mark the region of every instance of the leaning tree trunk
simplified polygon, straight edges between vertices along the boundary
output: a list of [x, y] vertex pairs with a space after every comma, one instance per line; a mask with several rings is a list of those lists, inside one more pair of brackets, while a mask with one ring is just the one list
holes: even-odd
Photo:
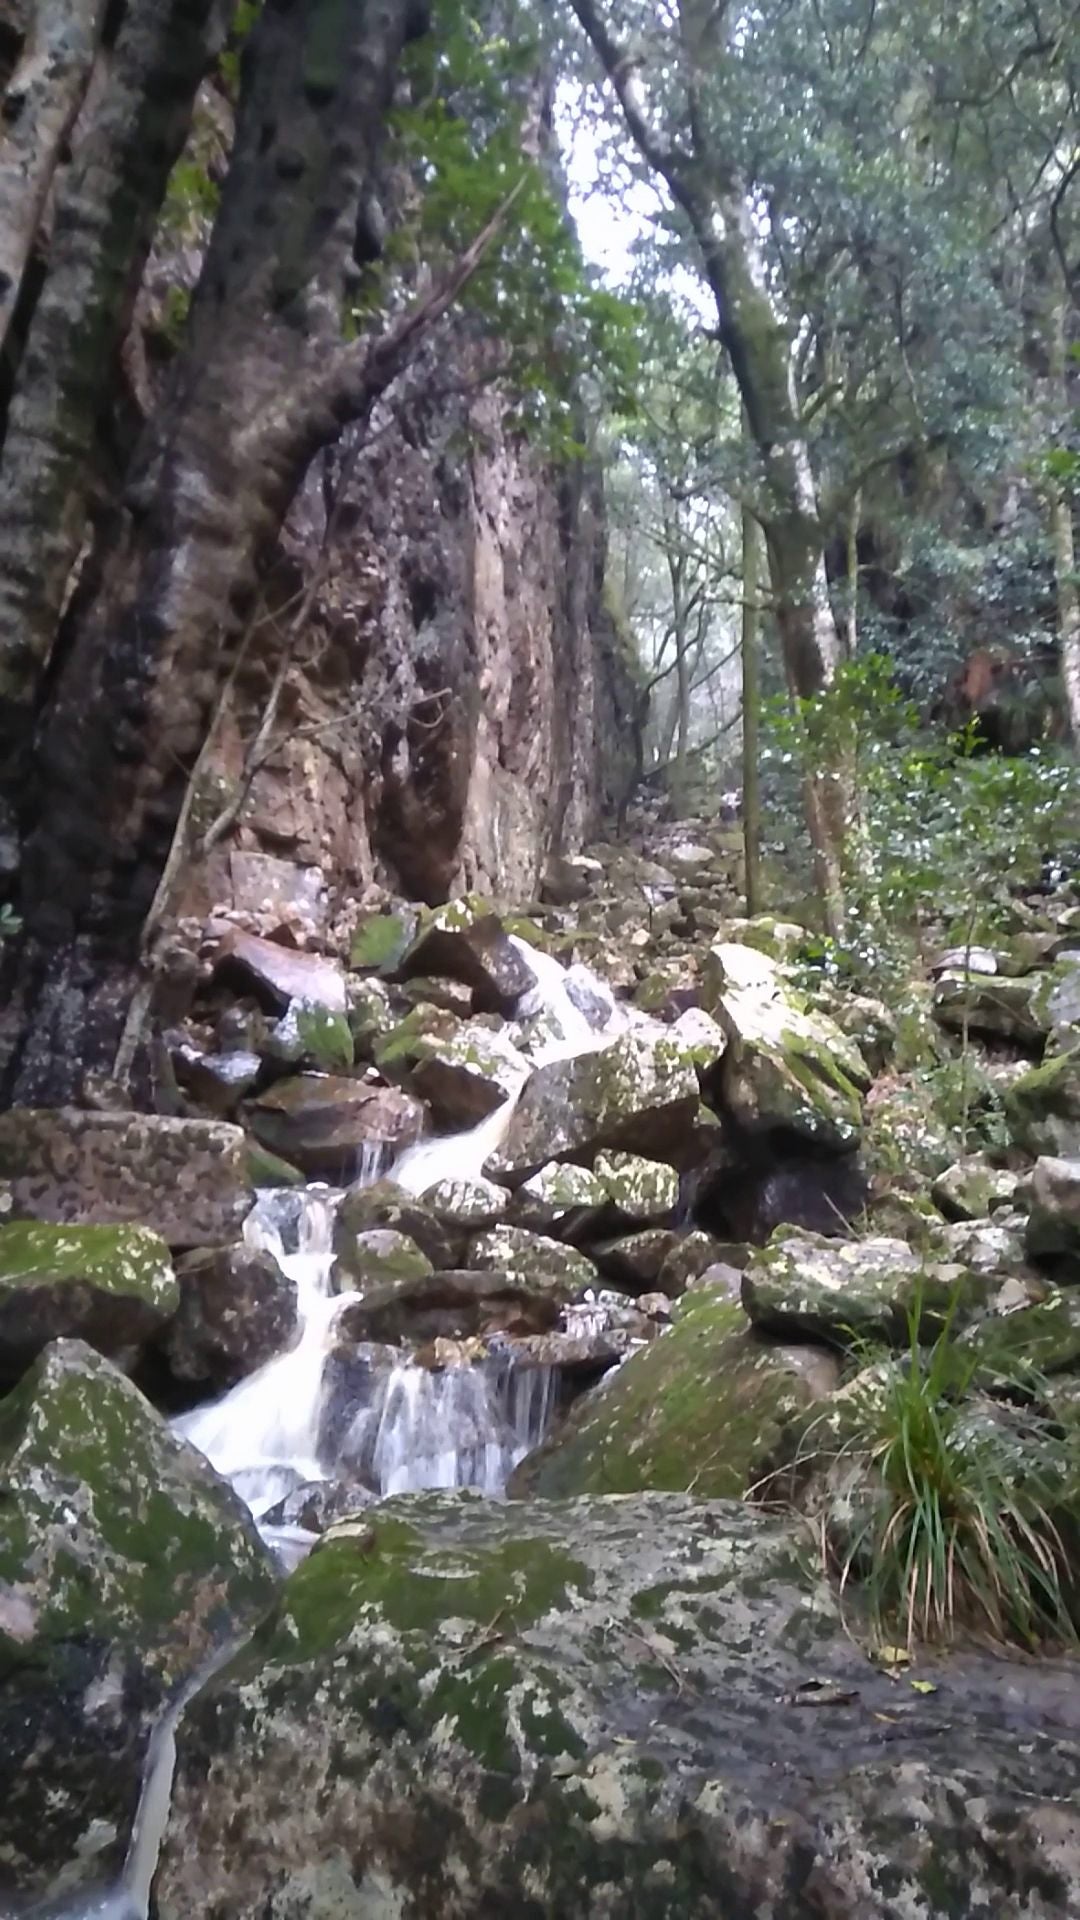
[[[223, 35], [229, 0], [132, 0], [108, 58], [107, 73], [60, 190], [50, 237], [47, 276], [33, 314], [0, 444], [0, 831], [10, 837], [25, 799], [32, 722], [76, 561], [85, 537], [88, 499], [101, 481], [95, 473], [95, 447], [124, 336], [171, 171], [189, 129], [196, 89]], [[0, 204], [0, 227], [9, 232], [9, 208]]]
[[761, 863], [760, 737], [761, 680], [760, 657], [760, 531], [756, 520], [745, 505], [742, 510], [742, 614], [741, 637], [742, 697], [742, 799], [746, 913], [751, 917], [762, 910]]
[[[595, 0], [569, 0], [617, 93], [630, 134], [645, 160], [664, 179], [690, 227], [717, 310], [719, 337], [729, 354], [765, 485], [762, 511], [778, 630], [789, 690], [796, 700], [814, 699], [830, 685], [840, 660], [840, 644], [829, 600], [811, 464], [794, 389], [788, 334], [770, 299], [760, 239], [737, 172], [720, 146], [701, 101], [700, 76], [715, 73], [726, 57], [725, 35], [732, 29], [728, 10], [708, 0], [678, 0], [678, 42], [672, 57], [681, 79], [686, 111], [676, 141], [655, 127], [633, 58], [610, 29], [607, 9]], [[843, 861], [846, 826], [852, 798], [850, 774], [842, 760], [807, 766], [804, 784], [806, 816], [813, 848], [816, 882], [829, 932], [839, 935], [843, 924]]]
[[339, 328], [361, 193], [372, 177], [406, 29], [422, 23], [407, 0], [281, 0], [264, 10], [245, 53], [234, 150], [219, 214], [191, 309], [187, 344], [136, 454], [112, 532], [99, 593], [81, 622], [56, 678], [43, 722], [32, 803], [37, 817], [23, 864], [24, 952], [11, 1021], [18, 1039], [8, 1069], [8, 1096], [23, 1103], [69, 1098], [86, 1069], [108, 1070], [119, 1048], [136, 972], [142, 933], [229, 657], [253, 605], [260, 559], [268, 552], [310, 458], [348, 419], [361, 416], [399, 368], [411, 335], [403, 324], [344, 348]]

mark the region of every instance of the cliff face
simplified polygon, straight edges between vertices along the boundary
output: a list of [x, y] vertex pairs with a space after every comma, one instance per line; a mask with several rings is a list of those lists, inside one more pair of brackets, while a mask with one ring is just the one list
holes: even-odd
[[[533, 894], [548, 853], [572, 849], [623, 806], [640, 770], [640, 696], [603, 593], [605, 534], [600, 485], [580, 463], [553, 464], [506, 429], [495, 393], [446, 394], [444, 369], [427, 368], [358, 456], [347, 444], [312, 472], [289, 520], [280, 613], [254, 639], [226, 702], [209, 759], [204, 812], [226, 807], [249, 778], [241, 820], [185, 885], [182, 911], [248, 904], [238, 877], [252, 865], [232, 855], [261, 851], [321, 870], [333, 898], [360, 897], [382, 887], [434, 903], [469, 889], [523, 899]], [[290, 653], [275, 720], [251, 770], [251, 749], [281, 667], [283, 647]], [[295, 601], [315, 589], [310, 609], [290, 639]]]

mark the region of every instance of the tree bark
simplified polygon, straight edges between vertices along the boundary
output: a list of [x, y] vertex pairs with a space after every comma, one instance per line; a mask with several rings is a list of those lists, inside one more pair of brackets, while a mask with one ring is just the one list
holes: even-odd
[[188, 130], [197, 86], [223, 35], [228, 0], [133, 0], [110, 55], [108, 77], [60, 191], [51, 238], [47, 276], [33, 315], [4, 432], [0, 470], [0, 830], [10, 831], [25, 794], [33, 716], [86, 526], [88, 500], [95, 485], [94, 452], [122, 341], [171, 171]]
[[17, 1037], [6, 1079], [16, 1102], [70, 1099], [85, 1068], [107, 1069], [117, 1050], [146, 918], [222, 677], [253, 602], [257, 574], [310, 458], [348, 419], [361, 416], [402, 365], [416, 330], [410, 321], [343, 349], [340, 321], [360, 195], [372, 176], [407, 28], [417, 23], [417, 9], [398, 0], [283, 0], [263, 12], [246, 50], [233, 156], [218, 217], [191, 308], [187, 346], [137, 451], [114, 528], [100, 590], [61, 664], [43, 720], [32, 800], [37, 820], [24, 859], [25, 953], [8, 1025]]
[[[1080, 746], [1080, 592], [1077, 581], [1073, 512], [1069, 489], [1051, 472], [1047, 485], [1051, 536], [1054, 554], [1061, 678], [1071, 738], [1075, 746]], [[1048, 354], [1052, 411], [1059, 425], [1068, 418], [1068, 295], [1063, 279], [1058, 280], [1048, 317]]]
[[742, 798], [746, 909], [748, 917], [762, 910], [761, 867], [760, 728], [761, 683], [760, 668], [760, 529], [748, 507], [742, 509], [742, 621], [741, 644], [742, 685]]

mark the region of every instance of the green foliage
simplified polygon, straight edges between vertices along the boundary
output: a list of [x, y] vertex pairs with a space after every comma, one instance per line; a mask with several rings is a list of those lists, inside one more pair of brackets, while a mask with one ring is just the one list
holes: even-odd
[[346, 1018], [341, 1014], [317, 1005], [304, 1005], [297, 1009], [297, 1030], [307, 1056], [322, 1070], [331, 1071], [351, 1068], [354, 1063], [354, 1040]]
[[962, 1350], [953, 1339], [952, 1317], [929, 1347], [921, 1341], [919, 1307], [909, 1317], [909, 1348], [903, 1365], [887, 1371], [883, 1392], [868, 1392], [862, 1399], [861, 1429], [844, 1448], [845, 1459], [862, 1461], [870, 1487], [869, 1509], [843, 1550], [839, 1569], [842, 1586], [859, 1585], [880, 1636], [902, 1635], [905, 1641], [950, 1639], [960, 1627], [1031, 1647], [1046, 1641], [1075, 1642], [1069, 1563], [1058, 1517], [1078, 1495], [1076, 1443], [1063, 1439], [1031, 1402], [1039, 1381], [1026, 1370], [1024, 1411], [972, 1401], [979, 1360], [975, 1349]]
[[6, 940], [17, 935], [22, 930], [22, 920], [10, 903], [4, 903], [0, 908], [0, 946]]

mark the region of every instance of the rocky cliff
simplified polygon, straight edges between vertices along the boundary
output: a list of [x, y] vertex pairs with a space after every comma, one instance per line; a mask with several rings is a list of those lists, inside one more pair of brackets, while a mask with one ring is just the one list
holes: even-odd
[[246, 853], [269, 853], [320, 873], [332, 897], [363, 898], [381, 887], [435, 904], [469, 888], [521, 899], [533, 894], [547, 855], [573, 849], [623, 807], [640, 769], [641, 698], [630, 659], [604, 597], [605, 526], [602, 487], [583, 461], [538, 453], [508, 427], [497, 391], [468, 385], [466, 352], [459, 370], [426, 366], [361, 450], [347, 444], [316, 465], [291, 516], [275, 581], [278, 609], [256, 632], [229, 689], [203, 770], [199, 825], [202, 833], [246, 795], [238, 820], [184, 881], [181, 911], [248, 905]]

